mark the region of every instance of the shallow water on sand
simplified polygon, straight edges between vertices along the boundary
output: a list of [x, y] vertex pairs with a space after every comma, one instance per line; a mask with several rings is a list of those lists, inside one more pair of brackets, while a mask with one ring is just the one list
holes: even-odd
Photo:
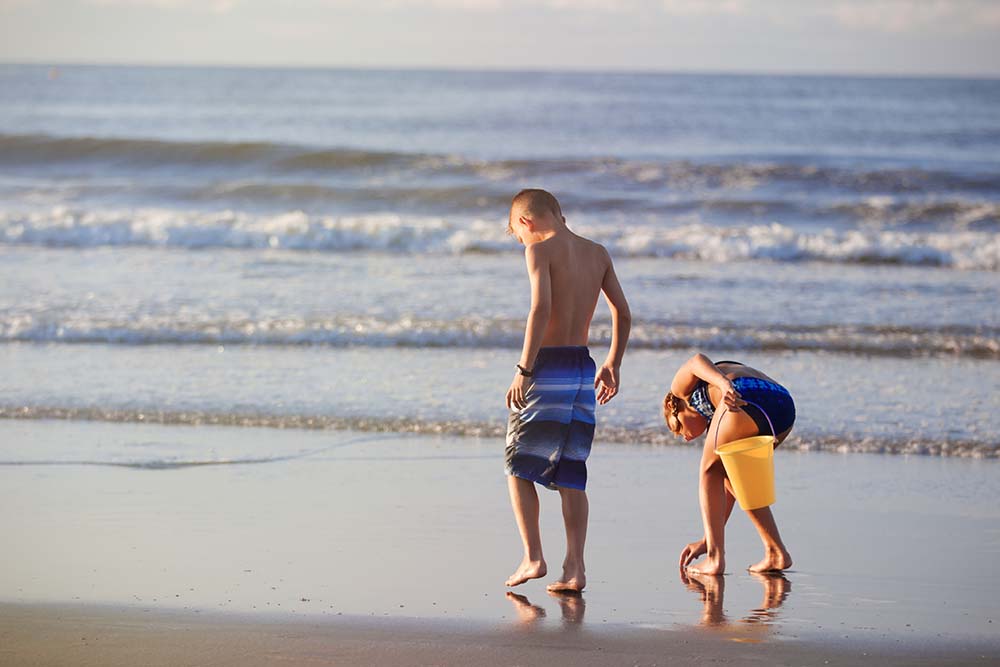
[[[502, 436], [507, 422], [502, 394], [512, 374], [512, 352], [505, 349], [434, 349], [306, 346], [44, 345], [0, 344], [0, 364], [8, 370], [0, 379], [0, 416], [19, 418], [64, 418], [109, 421], [221, 424], [321, 428]], [[1000, 364], [991, 361], [945, 358], [869, 358], [810, 351], [749, 353], [719, 352], [717, 358], [738, 359], [763, 369], [790, 388], [797, 404], [797, 424], [785, 448], [924, 453], [995, 458], [999, 450], [1000, 413], [992, 408], [1000, 389]], [[622, 372], [622, 392], [609, 404], [598, 409], [598, 442], [663, 443], [689, 447], [663, 427], [659, 402], [674, 371], [694, 350], [636, 350], [628, 354]], [[165, 449], [156, 454], [112, 453], [123, 461], [182, 461], [190, 453]], [[31, 446], [4, 445], [0, 458], [33, 458]], [[227, 455], [238, 458], [261, 455], [236, 445]], [[113, 454], [80, 450], [72, 454], [78, 460]], [[593, 355], [600, 360], [604, 349], [592, 347]]]
[[[519, 559], [519, 543], [506, 497], [500, 440], [367, 433], [35, 421], [2, 421], [0, 440], [35, 453], [34, 463], [0, 466], [0, 532], [18, 538], [0, 557], [0, 600], [106, 602], [143, 607], [266, 613], [480, 619], [530, 627], [598, 627], [609, 623], [652, 627], [707, 627], [742, 642], [807, 636], [862, 641], [998, 641], [1000, 536], [994, 499], [1000, 490], [992, 462], [960, 459], [777, 451], [778, 521], [796, 563], [783, 577], [751, 576], [741, 568], [759, 558], [760, 545], [748, 521], [737, 511], [727, 534], [730, 575], [681, 582], [675, 561], [682, 545], [699, 534], [695, 472], [698, 455], [694, 450], [631, 445], [596, 447], [590, 466], [591, 520], [588, 547], [589, 586], [581, 600], [552, 597], [544, 592], [562, 556], [562, 531], [556, 494], [542, 491], [542, 528], [551, 575], [517, 589], [522, 598], [506, 597], [503, 580]], [[71, 448], [94, 452], [185, 450], [203, 458], [231, 451], [282, 453], [286, 458], [264, 464], [220, 458], [212, 465], [160, 468], [70, 464], [64, 460]]]

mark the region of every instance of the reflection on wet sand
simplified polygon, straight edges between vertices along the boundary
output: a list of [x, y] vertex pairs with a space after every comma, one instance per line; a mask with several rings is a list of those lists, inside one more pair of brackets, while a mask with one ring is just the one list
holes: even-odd
[[716, 629], [735, 630], [739, 631], [738, 636], [731, 637], [732, 640], [750, 642], [763, 641], [770, 632], [770, 626], [774, 624], [779, 615], [778, 610], [787, 598], [791, 590], [791, 582], [781, 573], [751, 573], [749, 574], [763, 585], [763, 597], [760, 607], [753, 609], [745, 616], [734, 623], [725, 616], [724, 605], [725, 577], [699, 574], [681, 571], [680, 575], [682, 583], [690, 590], [698, 594], [704, 606], [700, 625]]
[[[566, 592], [548, 591], [549, 595], [557, 600], [560, 606], [563, 623], [573, 628], [583, 623], [586, 603], [582, 595], [578, 593]], [[529, 627], [547, 615], [544, 608], [531, 603], [526, 596], [508, 591], [505, 596], [512, 602], [515, 609], [518, 624], [525, 627]]]
[[752, 576], [763, 584], [763, 599], [760, 607], [751, 611], [749, 615], [740, 620], [744, 623], [753, 623], [772, 624], [777, 620], [779, 615], [778, 610], [786, 600], [791, 591], [791, 583], [781, 572], [775, 573], [751, 573]]

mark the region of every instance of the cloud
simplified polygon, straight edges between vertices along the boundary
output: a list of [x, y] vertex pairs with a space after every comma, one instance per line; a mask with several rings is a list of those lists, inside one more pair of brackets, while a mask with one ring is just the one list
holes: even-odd
[[578, 13], [592, 12], [611, 13], [633, 13], [642, 9], [658, 10], [668, 14], [697, 16], [742, 13], [748, 12], [749, 0], [328, 0], [326, 4], [330, 6], [351, 7], [365, 6], [386, 9], [398, 8], [473, 11], [489, 11], [519, 9], [550, 9]]
[[744, 0], [661, 0], [661, 9], [668, 14], [688, 16], [729, 15], [748, 13], [748, 3]]
[[221, 14], [230, 12], [236, 6], [240, 0], [85, 0], [86, 4], [107, 7], [145, 7], [166, 10], [198, 10]]
[[821, 12], [847, 28], [892, 33], [904, 33], [932, 28], [953, 27], [972, 29], [984, 26], [1000, 27], [1000, 8], [990, 0], [842, 0], [826, 6]]

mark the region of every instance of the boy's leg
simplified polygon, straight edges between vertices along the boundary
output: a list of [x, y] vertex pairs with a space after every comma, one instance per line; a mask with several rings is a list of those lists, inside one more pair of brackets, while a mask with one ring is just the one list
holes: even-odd
[[559, 487], [567, 541], [567, 549], [563, 567], [563, 574], [558, 581], [548, 586], [547, 590], [554, 592], [581, 592], [586, 584], [584, 553], [589, 513], [589, 502], [585, 491]]
[[710, 575], [719, 575], [725, 572], [725, 525], [727, 517], [727, 493], [725, 487], [726, 474], [720, 458], [715, 452], [716, 439], [721, 443], [730, 442], [757, 434], [758, 430], [756, 425], [749, 416], [743, 413], [734, 413], [730, 415], [727, 410], [725, 422], [721, 424], [719, 412], [708, 429], [700, 467], [699, 496], [706, 542], [707, 553], [704, 561], [688, 567], [692, 572]]
[[576, 365], [578, 390], [573, 400], [572, 414], [567, 436], [555, 474], [554, 482], [560, 493], [567, 540], [567, 549], [563, 567], [563, 574], [558, 581], [547, 587], [550, 592], [579, 593], [586, 585], [584, 554], [589, 515], [589, 502], [586, 494], [587, 470], [586, 462], [591, 451], [595, 429], [596, 397], [594, 387], [596, 365], [586, 348], [581, 348], [577, 353]]
[[725, 473], [720, 460], [715, 456], [716, 461], [706, 460], [707, 456], [702, 459], [699, 486], [699, 498], [706, 544], [706, 560], [687, 568], [694, 573], [709, 575], [722, 574], [725, 570], [725, 534], [725, 492], [724, 485]]
[[547, 568], [542, 553], [539, 524], [539, 499], [533, 482], [508, 474], [508, 487], [512, 506], [524, 548], [524, 558], [516, 570], [506, 581], [506, 586], [516, 586], [531, 579], [546, 576]]
[[792, 566], [792, 558], [782, 542], [771, 508], [768, 506], [747, 512], [762, 540], [765, 551], [765, 556], [760, 562], [747, 568], [752, 572], [759, 572], [780, 571]]
[[[679, 565], [682, 572], [690, 563], [699, 558], [707, 552], [707, 539], [703, 536], [700, 540], [687, 544], [680, 554]], [[724, 525], [727, 524], [736, 503], [735, 496], [730, 481], [727, 477], [724, 482], [726, 493], [726, 508], [725, 512]]]

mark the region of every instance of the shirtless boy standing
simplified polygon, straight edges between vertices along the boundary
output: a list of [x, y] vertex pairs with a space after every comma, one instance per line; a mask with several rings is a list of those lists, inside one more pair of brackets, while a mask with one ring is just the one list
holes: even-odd
[[[547, 574], [539, 530], [539, 502], [534, 483], [560, 491], [567, 542], [562, 578], [547, 587], [552, 592], [580, 592], [586, 585], [584, 553], [589, 507], [585, 490], [587, 477], [586, 464], [594, 435], [596, 403], [606, 404], [618, 393], [620, 367], [630, 331], [631, 315], [607, 249], [568, 230], [556, 197], [543, 190], [525, 189], [513, 198], [507, 231], [523, 244], [531, 287], [531, 302], [521, 356], [505, 400], [510, 411], [506, 445], [506, 468], [510, 498], [524, 547], [524, 559], [505, 584], [512, 587]], [[609, 305], [614, 326], [608, 358], [598, 370], [587, 348], [590, 323], [602, 290]]]

